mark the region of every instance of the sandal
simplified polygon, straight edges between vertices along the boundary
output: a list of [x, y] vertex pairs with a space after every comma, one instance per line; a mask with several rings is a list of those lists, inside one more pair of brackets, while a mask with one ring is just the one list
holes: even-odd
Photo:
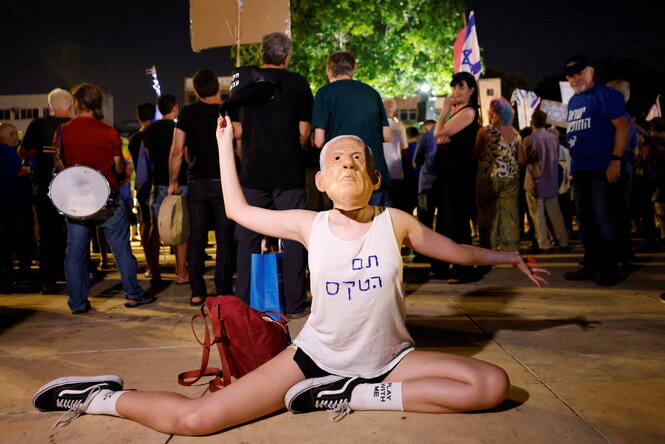
[[191, 296], [190, 299], [190, 305], [193, 306], [198, 306], [202, 305], [205, 301], [206, 297], [204, 296]]
[[148, 294], [143, 294], [145, 295], [140, 298], [136, 299], [127, 299], [127, 302], [123, 305], [127, 308], [134, 308], [155, 302], [157, 298], [153, 296]]

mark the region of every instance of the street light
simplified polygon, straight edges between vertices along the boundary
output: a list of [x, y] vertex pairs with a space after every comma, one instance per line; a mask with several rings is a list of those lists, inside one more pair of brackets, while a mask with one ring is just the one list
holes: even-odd
[[418, 121], [423, 122], [427, 117], [428, 98], [430, 97], [431, 87], [427, 82], [421, 84], [419, 91], [419, 99], [417, 107], [418, 113]]

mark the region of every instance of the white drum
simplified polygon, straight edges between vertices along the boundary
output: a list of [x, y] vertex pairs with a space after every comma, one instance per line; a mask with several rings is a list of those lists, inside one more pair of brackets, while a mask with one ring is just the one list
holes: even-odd
[[75, 165], [67, 168], [58, 173], [51, 181], [48, 194], [53, 204], [61, 213], [70, 218], [83, 220], [91, 218], [107, 206], [111, 196], [111, 188], [106, 178], [98, 171], [86, 166]]

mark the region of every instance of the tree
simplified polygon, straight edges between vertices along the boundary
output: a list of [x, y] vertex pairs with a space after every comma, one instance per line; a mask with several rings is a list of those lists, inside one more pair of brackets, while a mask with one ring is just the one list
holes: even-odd
[[[434, 94], [441, 94], [448, 91], [453, 65], [453, 44], [457, 34], [463, 26], [462, 16], [465, 11], [465, 4], [460, 0], [383, 0], [379, 1], [353, 0], [291, 0], [291, 27], [294, 49], [290, 68], [306, 77], [314, 90], [328, 83], [325, 71], [325, 66], [329, 53], [340, 50], [353, 51], [359, 65], [355, 78], [370, 84], [384, 96], [414, 96], [423, 82], [429, 83]], [[241, 48], [242, 64], [261, 62], [257, 59], [247, 58], [257, 50]]]

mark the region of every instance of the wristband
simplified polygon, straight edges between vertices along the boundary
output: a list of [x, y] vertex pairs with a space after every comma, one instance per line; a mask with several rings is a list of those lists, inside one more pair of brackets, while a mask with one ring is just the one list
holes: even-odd
[[622, 156], [615, 155], [611, 155], [611, 159], [612, 161], [616, 160], [620, 161], [622, 160]]

